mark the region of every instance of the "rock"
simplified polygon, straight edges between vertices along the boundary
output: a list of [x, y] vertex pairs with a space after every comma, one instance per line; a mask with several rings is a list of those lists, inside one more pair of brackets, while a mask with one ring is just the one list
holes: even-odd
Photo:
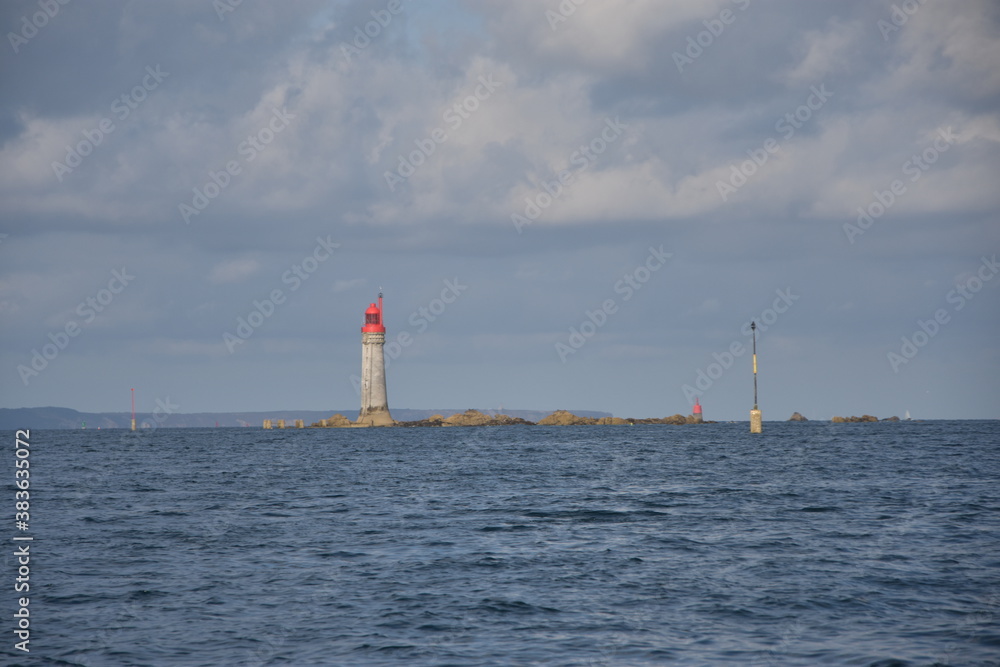
[[470, 409], [464, 413], [452, 415], [444, 420], [444, 425], [449, 426], [479, 426], [484, 425], [489, 422], [491, 418], [487, 415], [476, 410]]
[[860, 417], [854, 416], [846, 418], [837, 416], [833, 417], [831, 421], [835, 423], [845, 423], [878, 422], [879, 420], [874, 416], [866, 414]]
[[[489, 415], [470, 408], [463, 413], [456, 413], [446, 418], [440, 414], [436, 414], [424, 420], [395, 422], [394, 426], [405, 427], [499, 426], [504, 425], [535, 425], [535, 423], [524, 419], [503, 414]], [[641, 419], [613, 417], [596, 418], [580, 416], [564, 410], [558, 410], [536, 423], [540, 425], [623, 425], [646, 424], [673, 424], [678, 425], [694, 423], [717, 423], [712, 421], [701, 421], [696, 416], [676, 414], [662, 418], [647, 418]], [[313, 427], [350, 427], [356, 425], [342, 414], [337, 414], [332, 417], [312, 424]]]
[[800, 413], [796, 411], [787, 421], [810, 421]]
[[897, 416], [891, 416], [893, 417], [886, 418], [881, 421], [897, 422], [901, 419]]
[[425, 420], [409, 421], [397, 421], [395, 424], [396, 427], [412, 428], [413, 427], [439, 427], [443, 426], [443, 421], [432, 421], [430, 418]]
[[597, 420], [593, 418], [581, 417], [564, 410], [557, 410], [557, 411], [539, 421], [537, 425], [592, 425], [597, 423]]
[[534, 423], [525, 419], [502, 414], [496, 414], [487, 425], [534, 425]]
[[329, 428], [344, 427], [348, 427], [352, 426], [352, 422], [342, 414], [338, 413], [329, 418], [316, 423], [312, 424], [313, 427], [325, 427]]
[[687, 418], [683, 415], [679, 414], [675, 414], [668, 417], [663, 418], [660, 423], [666, 424], [683, 425], [688, 423]]
[[456, 413], [447, 418], [436, 414], [425, 420], [405, 422], [397, 422], [397, 426], [408, 427], [461, 427], [484, 426], [515, 425], [534, 425], [530, 421], [501, 414], [496, 415], [492, 417], [479, 411], [470, 409], [463, 413]]

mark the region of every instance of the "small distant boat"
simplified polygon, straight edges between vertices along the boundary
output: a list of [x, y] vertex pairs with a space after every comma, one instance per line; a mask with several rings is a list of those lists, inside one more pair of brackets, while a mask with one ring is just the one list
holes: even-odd
[[907, 420], [911, 420], [910, 410], [906, 410], [905, 413], [904, 419]]

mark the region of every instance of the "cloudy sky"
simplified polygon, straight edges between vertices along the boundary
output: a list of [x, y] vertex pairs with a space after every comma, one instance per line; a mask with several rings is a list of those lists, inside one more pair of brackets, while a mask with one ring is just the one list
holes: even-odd
[[415, 408], [597, 409], [637, 418], [688, 412], [697, 395], [711, 419], [746, 419], [753, 400], [749, 321], [758, 320], [760, 405], [766, 419], [861, 414], [946, 418], [1000, 418], [1000, 266], [1000, 5], [994, 2], [877, 2], [540, 0], [68, 2], [4, 1], [0, 55], [0, 292], [3, 407], [64, 406], [86, 411], [127, 410], [132, 386], [144, 411], [166, 397], [183, 412], [287, 409], [356, 410], [362, 312], [384, 289], [390, 406]]

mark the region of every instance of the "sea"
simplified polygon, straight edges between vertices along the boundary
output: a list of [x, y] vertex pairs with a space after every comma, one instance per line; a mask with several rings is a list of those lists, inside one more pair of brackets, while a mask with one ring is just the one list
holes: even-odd
[[[9, 529], [4, 559], [0, 661], [12, 665], [244, 666], [331, 665], [857, 665], [882, 667], [1000, 665], [1000, 421], [906, 421], [889, 423], [765, 422], [763, 434], [750, 435], [747, 422], [692, 425], [263, 430], [258, 428], [30, 431], [30, 527], [24, 532], [14, 528], [14, 442], [5, 457]], [[30, 598], [30, 654], [15, 648], [20, 596]], [[30, 544], [30, 592], [14, 593], [18, 547]]]

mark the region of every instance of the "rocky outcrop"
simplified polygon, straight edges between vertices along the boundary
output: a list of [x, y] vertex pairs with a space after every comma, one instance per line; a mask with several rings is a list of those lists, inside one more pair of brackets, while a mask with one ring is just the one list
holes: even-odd
[[878, 418], [868, 414], [860, 416], [862, 417], [853, 416], [845, 418], [846, 417], [835, 416], [830, 420], [834, 423], [847, 423], [870, 422], [879, 422]]
[[476, 410], [470, 409], [462, 413], [457, 413], [450, 416], [444, 420], [443, 425], [448, 426], [481, 426], [486, 424], [491, 420], [490, 416]]
[[557, 411], [539, 421], [537, 425], [593, 425], [598, 423], [597, 419], [586, 417], [581, 417], [569, 412], [565, 410], [557, 410]]
[[605, 417], [597, 419], [595, 423], [598, 425], [628, 425], [631, 423], [626, 419], [618, 417]]
[[532, 425], [534, 423], [523, 419], [501, 414], [491, 416], [476, 410], [471, 409], [461, 413], [456, 413], [446, 418], [441, 415], [435, 415], [425, 420], [405, 422], [397, 422], [397, 426], [410, 427], [430, 427], [481, 426], [522, 425]]
[[810, 421], [800, 413], [796, 411], [787, 421]]
[[663, 424], [680, 425], [700, 423], [716, 423], [709, 421], [701, 421], [692, 415], [685, 416], [681, 414], [676, 414], [661, 418], [645, 418], [641, 419], [631, 418], [607, 417], [597, 419], [579, 416], [564, 410], [559, 410], [537, 422], [541, 425], [628, 425]]
[[671, 416], [662, 418], [659, 423], [666, 424], [683, 425], [689, 423], [688, 418], [680, 414], [676, 414]]
[[490, 416], [476, 410], [470, 409], [462, 413], [457, 413], [446, 418], [443, 423], [444, 426], [480, 426], [489, 424], [492, 420]]
[[535, 425], [535, 423], [525, 419], [502, 414], [496, 414], [487, 425]]
[[[667, 417], [641, 419], [613, 417], [589, 417], [577, 415], [565, 410], [559, 410], [538, 421], [537, 425], [624, 425], [647, 424], [666, 424], [679, 425], [699, 423], [717, 423], [712, 421], [700, 421], [693, 415], [675, 414]], [[393, 425], [403, 427], [431, 427], [529, 425], [536, 423], [524, 419], [503, 414], [490, 415], [472, 409], [446, 417], [436, 414], [426, 419], [414, 421], [397, 421]], [[340, 413], [311, 425], [324, 428], [358, 426]]]
[[338, 413], [329, 418], [321, 420], [311, 425], [313, 427], [329, 428], [336, 427], [350, 427], [354, 424], [342, 414]]

